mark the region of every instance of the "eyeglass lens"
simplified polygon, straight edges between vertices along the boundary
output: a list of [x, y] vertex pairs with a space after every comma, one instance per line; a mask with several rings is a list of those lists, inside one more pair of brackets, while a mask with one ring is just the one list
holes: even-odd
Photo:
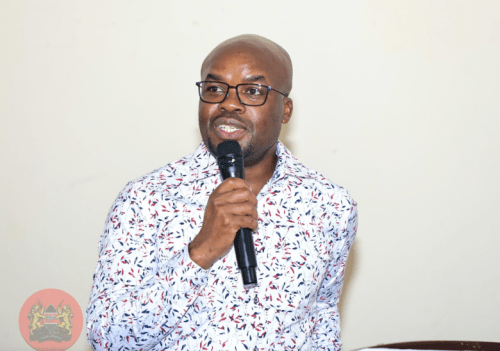
[[[261, 105], [266, 99], [268, 91], [267, 86], [263, 86], [256, 84], [241, 84], [237, 86], [238, 95], [242, 104], [253, 105]], [[200, 94], [202, 100], [211, 103], [221, 103], [225, 98], [229, 87], [226, 83], [214, 82], [201, 82], [199, 86]]]

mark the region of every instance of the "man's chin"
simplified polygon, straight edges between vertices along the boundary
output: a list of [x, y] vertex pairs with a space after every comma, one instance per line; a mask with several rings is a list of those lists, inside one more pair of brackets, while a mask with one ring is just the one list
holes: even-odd
[[[252, 154], [253, 148], [251, 143], [249, 144], [242, 144], [240, 143], [242, 150], [243, 157], [246, 158]], [[205, 141], [205, 144], [214, 157], [217, 157], [217, 152], [216, 152], [218, 144], [216, 145], [209, 137], [206, 143]]]

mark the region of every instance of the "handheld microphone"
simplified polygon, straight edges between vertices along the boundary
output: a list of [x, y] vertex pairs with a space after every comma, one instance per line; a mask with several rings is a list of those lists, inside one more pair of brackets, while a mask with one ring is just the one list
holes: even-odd
[[[241, 271], [244, 288], [249, 289], [257, 286], [257, 280], [256, 269], [257, 265], [255, 248], [252, 235], [252, 230], [248, 228], [240, 228], [237, 232], [234, 241], [234, 246], [238, 267]], [[229, 177], [236, 177], [244, 179], [244, 171], [243, 158], [240, 145], [236, 140], [228, 140], [219, 144], [217, 148], [217, 159], [219, 167], [223, 180]]]

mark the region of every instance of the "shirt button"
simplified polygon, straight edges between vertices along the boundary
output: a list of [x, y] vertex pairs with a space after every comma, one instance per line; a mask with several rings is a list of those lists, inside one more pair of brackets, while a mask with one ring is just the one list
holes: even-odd
[[257, 304], [259, 303], [259, 298], [257, 297], [254, 298], [254, 303]]

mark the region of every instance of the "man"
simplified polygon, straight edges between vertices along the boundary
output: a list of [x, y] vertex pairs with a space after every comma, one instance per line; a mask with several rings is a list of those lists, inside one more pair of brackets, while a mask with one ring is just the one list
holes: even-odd
[[[299, 163], [278, 140], [282, 124], [289, 122], [294, 105], [288, 95], [292, 86], [292, 64], [286, 51], [270, 40], [254, 35], [242, 35], [223, 42], [208, 55], [201, 68], [199, 124], [203, 142], [194, 153], [129, 183], [119, 195], [109, 214], [99, 247], [99, 260], [94, 277], [94, 284], [87, 313], [88, 343], [97, 350], [340, 350], [340, 323], [337, 306], [343, 280], [344, 266], [356, 232], [357, 220], [356, 204], [345, 190]], [[257, 256], [258, 287], [246, 290], [243, 286], [232, 245], [236, 231], [241, 228], [252, 228]], [[243, 149], [246, 180], [232, 178], [222, 181], [214, 155], [217, 145], [226, 140], [237, 140]]]

